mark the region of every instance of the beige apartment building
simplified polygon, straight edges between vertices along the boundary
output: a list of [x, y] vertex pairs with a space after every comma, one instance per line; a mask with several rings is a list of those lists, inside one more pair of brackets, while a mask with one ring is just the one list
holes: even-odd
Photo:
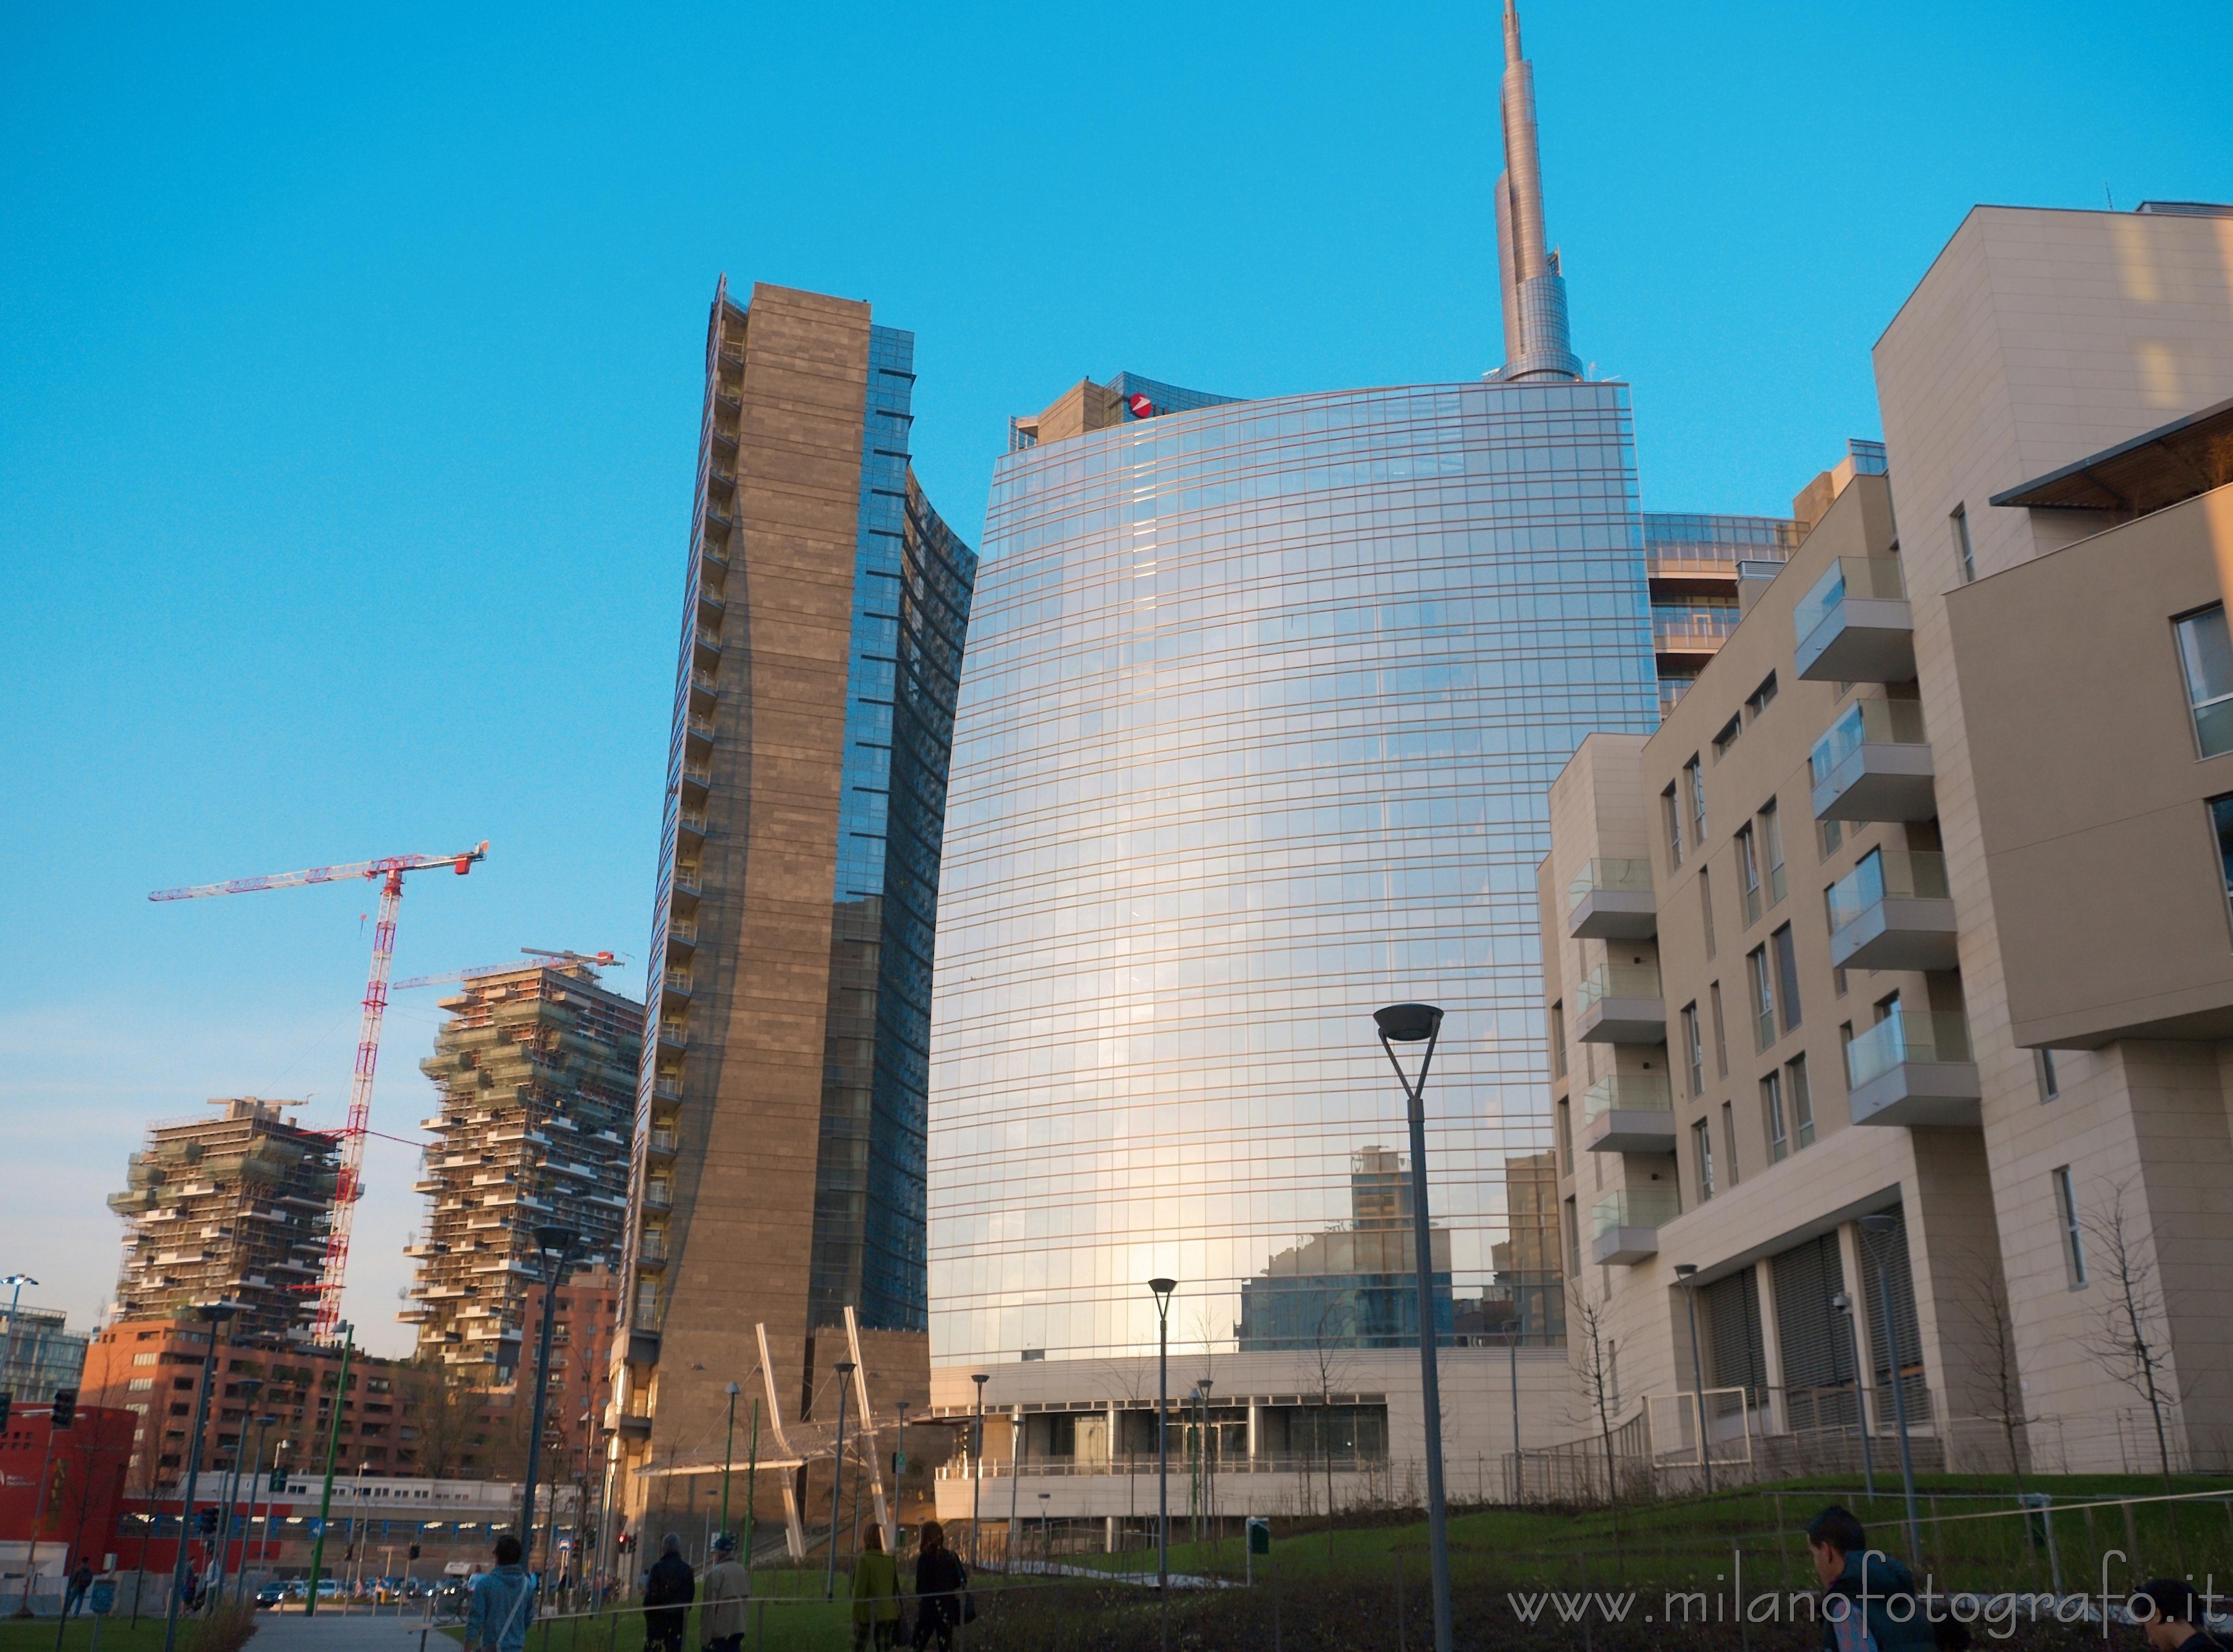
[[2233, 1467], [2233, 658], [2224, 613], [2233, 536], [2233, 209], [2152, 203], [2132, 213], [1978, 208], [1967, 218], [1875, 347], [1888, 474], [1825, 472], [1794, 503], [1807, 532], [1787, 563], [1745, 565], [1740, 621], [1656, 734], [1591, 737], [1552, 790], [1553, 851], [1539, 872], [1572, 1363], [1608, 1381], [1627, 1451], [1673, 1470], [1696, 1464], [1701, 1421], [1715, 1464], [1857, 1463], [1865, 1418], [1883, 1468], [1903, 1405], [1924, 1467], [2005, 1467], [2012, 1449], [2041, 1471]]

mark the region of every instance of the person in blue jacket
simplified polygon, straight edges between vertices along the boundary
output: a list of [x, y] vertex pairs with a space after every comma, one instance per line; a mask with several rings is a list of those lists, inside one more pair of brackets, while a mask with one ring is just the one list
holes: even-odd
[[1865, 1529], [1856, 1517], [1840, 1506], [1823, 1509], [1806, 1528], [1809, 1555], [1823, 1589], [1821, 1612], [1823, 1652], [1933, 1652], [1939, 1642], [1933, 1623], [1911, 1570], [1899, 1560], [1869, 1548]]
[[474, 1580], [463, 1640], [465, 1652], [523, 1652], [529, 1628], [534, 1619], [536, 1582], [522, 1564], [522, 1546], [517, 1537], [499, 1536], [494, 1545], [495, 1569]]

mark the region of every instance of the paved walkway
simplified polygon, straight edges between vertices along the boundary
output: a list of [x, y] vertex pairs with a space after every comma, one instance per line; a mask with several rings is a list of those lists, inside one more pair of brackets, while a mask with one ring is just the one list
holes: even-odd
[[[420, 1652], [422, 1634], [427, 1627], [418, 1615], [407, 1614], [402, 1617], [329, 1612], [322, 1608], [317, 1615], [258, 1613], [258, 1631], [251, 1643], [256, 1652]], [[455, 1642], [438, 1629], [426, 1635], [426, 1652], [454, 1652]]]

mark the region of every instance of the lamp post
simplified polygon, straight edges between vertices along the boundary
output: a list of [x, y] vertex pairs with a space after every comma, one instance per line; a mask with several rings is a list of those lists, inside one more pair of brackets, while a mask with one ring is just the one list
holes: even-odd
[[233, 1304], [221, 1302], [202, 1305], [195, 1311], [206, 1326], [208, 1339], [188, 1446], [187, 1466], [181, 1502], [180, 1525], [166, 1618], [164, 1652], [173, 1652], [180, 1597], [184, 1586], [188, 1540], [201, 1457], [201, 1446], [221, 1327], [237, 1311]]
[[1684, 1290], [1693, 1360], [1694, 1395], [1700, 1439], [1699, 1443], [1704, 1490], [1709, 1494], [1713, 1490], [1701, 1353], [1696, 1304], [1695, 1278], [1699, 1269], [1694, 1264], [1676, 1265], [1673, 1272]]
[[[1373, 1013], [1378, 1037], [1405, 1093], [1412, 1161], [1413, 1207], [1422, 1408], [1424, 1421], [1436, 1652], [1452, 1652], [1453, 1631], [1438, 1375], [1437, 1330], [1435, 1316], [1423, 1090], [1444, 1017], [1440, 1007], [1406, 1002], [1385, 1007]], [[1396, 1043], [1425, 1044], [1416, 1083], [1407, 1077], [1394, 1049]]]
[[545, 1225], [533, 1230], [536, 1252], [544, 1266], [544, 1291], [522, 1505], [520, 1528], [525, 1568], [533, 1572], [535, 1500], [544, 1421], [557, 1290], [571, 1271], [575, 1252], [581, 1243], [581, 1234], [563, 1226]]
[[[280, 1420], [275, 1414], [265, 1414], [257, 1419], [257, 1433], [256, 1447], [251, 1463], [251, 1477], [240, 1574], [244, 1596], [249, 1572], [246, 1534], [253, 1530], [258, 1498], [264, 1486], [263, 1463], [264, 1447], [269, 1428]], [[257, 1541], [257, 1559], [264, 1558], [269, 1545], [260, 1538]], [[269, 1518], [267, 1512], [267, 1536]]]
[[727, 1411], [721, 1491], [720, 1532], [725, 1535], [729, 1532], [729, 1499], [731, 1467], [733, 1454], [733, 1438], [736, 1403], [741, 1391], [739, 1384], [732, 1380], [726, 1387]]
[[825, 1601], [834, 1599], [835, 1569], [842, 1513], [842, 1491], [848, 1382], [857, 1366], [850, 1361], [840, 1361], [834, 1366], [838, 1380], [838, 1402], [831, 1499], [831, 1511], [825, 1583]]
[[[235, 1571], [231, 1563], [231, 1532], [234, 1512], [238, 1506], [243, 1463], [241, 1446], [245, 1443], [249, 1415], [252, 1411], [255, 1397], [264, 1385], [262, 1380], [245, 1376], [233, 1385], [240, 1389], [244, 1399], [241, 1434], [237, 1438], [230, 1472], [224, 1476], [215, 1586], [216, 1604], [223, 1605], [227, 1584], [234, 1579]], [[244, 1569], [246, 1532], [243, 1531], [243, 1565]], [[221, 1436], [223, 1409], [220, 1399], [218, 1423]]]
[[0, 1284], [11, 1287], [11, 1299], [9, 1319], [6, 1361], [7, 1374], [12, 1376], [16, 1361], [16, 1351], [18, 1329], [21, 1291], [24, 1285], [38, 1285], [40, 1282], [30, 1276], [18, 1272], [0, 1278]]
[[895, 1557], [899, 1551], [899, 1529], [903, 1510], [903, 1483], [906, 1468], [905, 1434], [908, 1402], [902, 1399], [896, 1402], [897, 1428], [894, 1467], [894, 1495], [890, 1509], [891, 1530], [887, 1532], [887, 1551]]
[[970, 1564], [973, 1571], [977, 1569], [979, 1556], [979, 1517], [982, 1471], [985, 1385], [989, 1382], [989, 1373], [975, 1373], [971, 1378], [976, 1388], [975, 1415], [972, 1442], [972, 1519]]
[[1858, 1335], [1851, 1317], [1854, 1306], [1852, 1298], [1841, 1290], [1829, 1298], [1830, 1305], [1845, 1326], [1849, 1356], [1853, 1368], [1857, 1416], [1862, 1452], [1865, 1495], [1873, 1501], [1877, 1494], [1865, 1396], [1860, 1380], [1860, 1369], [1858, 1350]]
[[744, 1543], [744, 1563], [749, 1571], [751, 1568], [756, 1508], [757, 1447], [759, 1428], [760, 1402], [755, 1395], [752, 1407], [748, 1450], [747, 1503]]
[[1148, 1282], [1157, 1307], [1159, 1325], [1158, 1399], [1156, 1422], [1156, 1444], [1158, 1464], [1157, 1571], [1159, 1596], [1167, 1599], [1169, 1572], [1168, 1428], [1168, 1311], [1177, 1281], [1159, 1277]]
[[317, 1602], [317, 1585], [321, 1579], [326, 1528], [329, 1519], [339, 1434], [353, 1354], [353, 1324], [343, 1320], [335, 1327], [342, 1337], [343, 1347], [329, 1425], [320, 1506], [305, 1596], [304, 1616], [315, 1616]]
[[1011, 1512], [1006, 1538], [1007, 1555], [1003, 1569], [1012, 1570], [1014, 1558], [1019, 1551], [1019, 1503], [1020, 1480], [1021, 1455], [1025, 1441], [1020, 1404], [1013, 1404], [1011, 1408]]
[[1919, 1525], [1908, 1421], [1904, 1402], [1898, 1334], [1891, 1293], [1886, 1254], [1890, 1238], [1899, 1231], [1900, 1219], [1885, 1212], [1860, 1217], [1859, 1227], [1876, 1239], [1876, 1264], [1898, 1434], [1911, 1559], [1920, 1564]]

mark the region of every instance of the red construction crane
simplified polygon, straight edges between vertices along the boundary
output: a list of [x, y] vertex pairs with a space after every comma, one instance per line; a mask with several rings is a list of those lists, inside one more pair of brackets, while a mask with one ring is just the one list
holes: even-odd
[[485, 858], [489, 844], [485, 841], [468, 852], [443, 855], [405, 855], [151, 893], [151, 901], [166, 901], [361, 879], [381, 881], [382, 887], [346, 1126], [340, 1134], [342, 1152], [320, 1280], [314, 1335], [320, 1341], [333, 1341], [339, 1322], [354, 1207], [361, 1193], [361, 1174], [381, 1026], [387, 1001], [397, 915], [406, 873], [447, 866], [465, 876], [474, 863]]
[[586, 955], [576, 952], [522, 947], [528, 961], [482, 966], [415, 978], [393, 984], [395, 991], [467, 982], [496, 975], [511, 973], [538, 967], [559, 967], [576, 964], [597, 968], [609, 967], [621, 961], [620, 956], [608, 950]]

